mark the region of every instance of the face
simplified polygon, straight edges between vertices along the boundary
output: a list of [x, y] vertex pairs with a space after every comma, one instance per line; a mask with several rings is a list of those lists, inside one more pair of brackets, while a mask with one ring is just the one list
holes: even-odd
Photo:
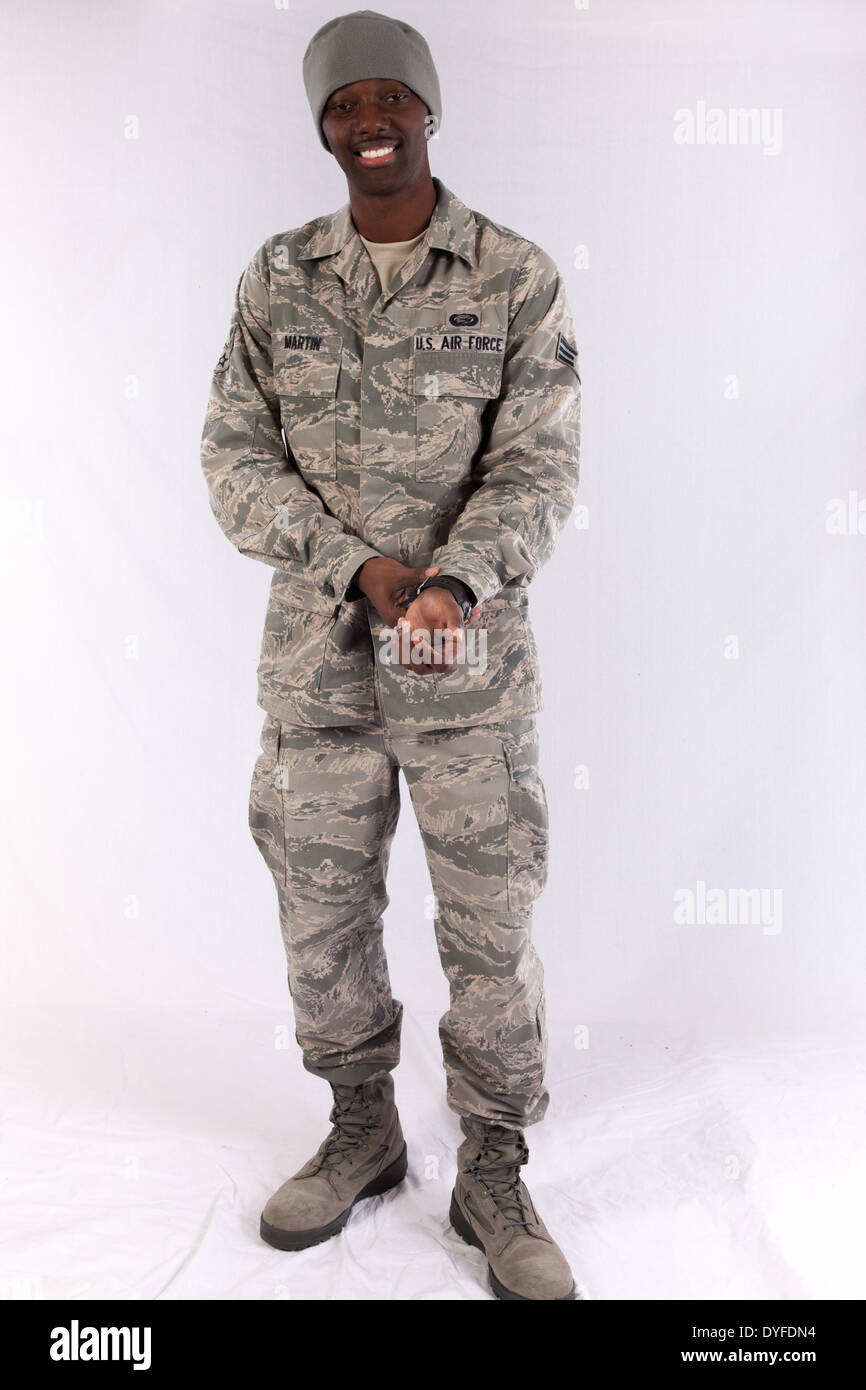
[[[338, 89], [330, 95], [323, 114], [322, 128], [332, 153], [351, 184], [364, 193], [394, 192], [411, 183], [428, 169], [425, 123], [430, 117], [425, 103], [399, 80], [377, 79], [362, 80]], [[373, 157], [363, 152], [388, 151]]]

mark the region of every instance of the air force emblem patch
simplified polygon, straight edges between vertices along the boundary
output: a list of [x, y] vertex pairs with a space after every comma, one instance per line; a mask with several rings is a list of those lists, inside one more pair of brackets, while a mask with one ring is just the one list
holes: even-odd
[[580, 378], [577, 365], [578, 357], [577, 351], [560, 332], [558, 335], [555, 356], [559, 360], [573, 369], [580, 383]]

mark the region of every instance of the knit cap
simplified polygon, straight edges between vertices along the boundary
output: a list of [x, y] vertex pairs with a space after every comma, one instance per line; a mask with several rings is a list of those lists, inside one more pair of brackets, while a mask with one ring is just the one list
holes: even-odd
[[335, 90], [351, 83], [371, 78], [394, 79], [401, 81], [421, 99], [435, 118], [435, 130], [441, 126], [441, 100], [438, 76], [426, 41], [418, 31], [403, 21], [369, 10], [362, 10], [334, 18], [319, 28], [310, 41], [303, 59], [303, 79], [321, 143], [330, 152], [321, 122], [328, 99]]

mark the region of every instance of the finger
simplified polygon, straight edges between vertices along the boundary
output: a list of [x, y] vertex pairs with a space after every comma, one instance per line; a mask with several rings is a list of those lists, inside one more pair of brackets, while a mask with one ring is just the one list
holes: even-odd
[[426, 628], [416, 627], [411, 630], [411, 636], [412, 650], [414, 651], [417, 665], [430, 671], [433, 654], [429, 632]]
[[435, 669], [428, 664], [417, 662], [408, 658], [400, 660], [399, 664], [408, 671], [419, 674], [433, 674]]
[[413, 581], [415, 587], [425, 579], [438, 573], [441, 568], [437, 565], [423, 567], [416, 567], [412, 569]]

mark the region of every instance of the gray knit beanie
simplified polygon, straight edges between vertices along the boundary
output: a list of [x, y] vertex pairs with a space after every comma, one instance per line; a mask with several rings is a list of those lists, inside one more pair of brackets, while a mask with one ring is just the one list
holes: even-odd
[[396, 79], [405, 84], [422, 100], [436, 120], [436, 130], [441, 124], [441, 100], [438, 77], [427, 43], [421, 34], [407, 23], [370, 10], [362, 10], [340, 16], [324, 24], [311, 39], [303, 59], [303, 79], [321, 143], [330, 152], [321, 124], [323, 112], [331, 94], [340, 87], [369, 78]]

